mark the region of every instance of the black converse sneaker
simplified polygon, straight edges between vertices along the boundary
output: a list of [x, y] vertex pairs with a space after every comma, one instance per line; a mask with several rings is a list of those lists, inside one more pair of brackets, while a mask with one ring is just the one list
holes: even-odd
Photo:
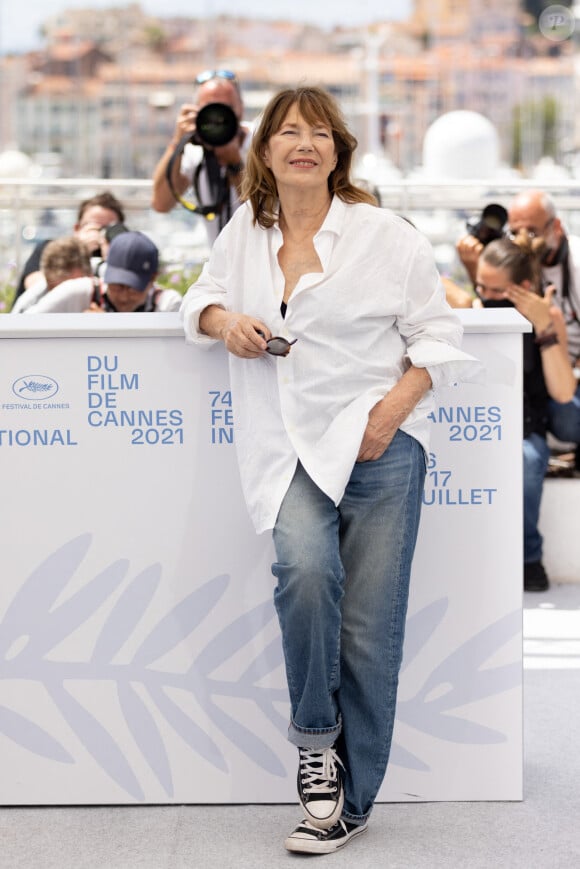
[[356, 836], [365, 832], [368, 828], [366, 823], [362, 825], [355, 825], [341, 819], [329, 829], [323, 831], [315, 827], [306, 820], [299, 824], [285, 841], [285, 846], [288, 851], [301, 853], [318, 854], [332, 853], [345, 845]]
[[297, 784], [300, 803], [306, 814], [308, 821], [317, 828], [324, 830], [333, 826], [340, 817], [344, 802], [343, 779], [343, 765], [336, 752], [333, 748], [318, 750], [299, 748], [299, 764]]

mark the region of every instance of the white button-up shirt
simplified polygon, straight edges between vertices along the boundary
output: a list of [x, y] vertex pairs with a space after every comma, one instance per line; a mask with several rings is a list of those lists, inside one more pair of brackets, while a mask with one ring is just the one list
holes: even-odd
[[[276, 256], [284, 241], [278, 225], [266, 230], [254, 224], [249, 203], [241, 207], [221, 233], [198, 280], [186, 293], [181, 310], [187, 339], [203, 347], [216, 342], [199, 331], [199, 315], [211, 303], [261, 319], [274, 334], [297, 340], [287, 357], [240, 358], [232, 354], [229, 359], [237, 451], [244, 496], [257, 533], [272, 528], [299, 459], [312, 480], [338, 505], [355, 464], [370, 410], [397, 383], [410, 365], [427, 368], [434, 386], [455, 382], [480, 367], [475, 359], [461, 351], [462, 326], [446, 301], [428, 242], [415, 228], [389, 211], [364, 204], [346, 204], [334, 196], [328, 215], [313, 241], [324, 271], [302, 275], [289, 300], [285, 320], [280, 312], [285, 280]], [[417, 439], [427, 451], [433, 396], [430, 390], [400, 427]]]

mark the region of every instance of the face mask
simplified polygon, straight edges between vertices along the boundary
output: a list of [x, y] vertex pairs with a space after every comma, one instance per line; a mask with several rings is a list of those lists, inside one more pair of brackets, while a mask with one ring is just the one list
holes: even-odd
[[501, 308], [514, 307], [514, 304], [510, 300], [506, 299], [484, 299], [480, 297], [484, 308]]

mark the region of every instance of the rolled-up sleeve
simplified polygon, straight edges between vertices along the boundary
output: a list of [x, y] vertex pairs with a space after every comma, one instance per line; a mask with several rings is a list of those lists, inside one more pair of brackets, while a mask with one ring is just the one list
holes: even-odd
[[430, 245], [419, 233], [419, 240], [409, 266], [405, 290], [405, 307], [403, 315], [398, 318], [397, 324], [400, 332], [407, 342], [407, 358], [414, 367], [427, 368], [434, 388], [450, 384], [459, 380], [468, 381], [479, 380], [484, 372], [479, 360], [461, 350], [463, 328], [459, 319], [447, 302], [441, 280], [436, 267]]
[[204, 347], [213, 346], [219, 340], [206, 335], [200, 331], [199, 320], [204, 309], [211, 305], [216, 305], [225, 309], [229, 309], [226, 272], [227, 258], [227, 247], [221, 236], [216, 240], [209, 259], [205, 264], [197, 281], [187, 291], [180, 306], [180, 314], [184, 329], [186, 340], [191, 343]]

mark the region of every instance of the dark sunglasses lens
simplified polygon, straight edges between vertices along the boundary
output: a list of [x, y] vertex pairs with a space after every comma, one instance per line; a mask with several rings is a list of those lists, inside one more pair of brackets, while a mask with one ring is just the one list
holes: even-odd
[[288, 351], [290, 347], [289, 343], [286, 339], [278, 337], [267, 340], [267, 352], [273, 355], [285, 355]]
[[289, 341], [281, 337], [273, 337], [267, 341], [267, 352], [272, 355], [281, 356], [287, 356], [291, 347], [298, 340]]

